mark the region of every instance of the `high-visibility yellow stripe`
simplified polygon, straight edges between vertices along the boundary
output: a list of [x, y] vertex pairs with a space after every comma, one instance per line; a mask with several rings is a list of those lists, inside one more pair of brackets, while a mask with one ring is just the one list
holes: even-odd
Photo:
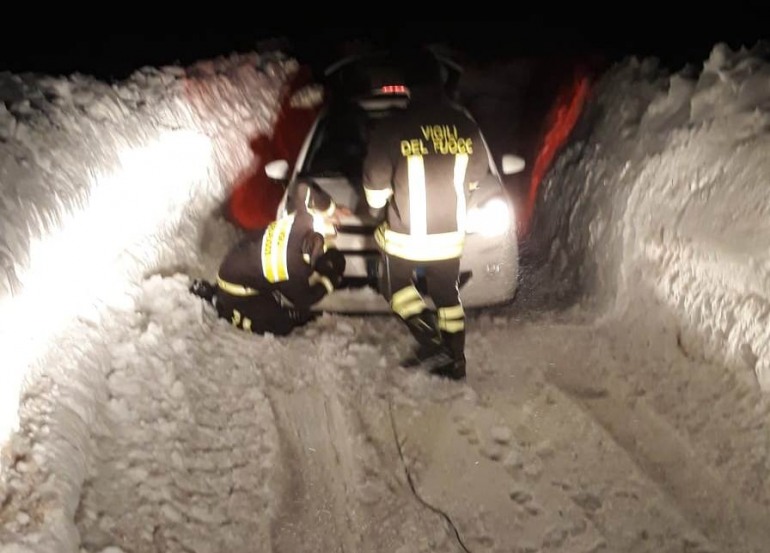
[[269, 224], [265, 232], [262, 242], [262, 248], [261, 252], [262, 258], [263, 273], [266, 279], [270, 282], [276, 282], [288, 280], [287, 252], [289, 236], [294, 219], [294, 214]]
[[243, 319], [242, 328], [247, 331], [250, 331], [252, 327], [252, 323], [251, 319], [247, 317]]
[[417, 261], [426, 261], [457, 258], [461, 256], [464, 247], [465, 233], [455, 232], [432, 234], [417, 236], [395, 232], [383, 224], [375, 230], [375, 242], [386, 252], [401, 258]]
[[418, 290], [412, 284], [396, 292], [391, 299], [391, 310], [404, 319], [421, 312], [427, 307]]
[[410, 232], [413, 235], [425, 235], [427, 232], [427, 210], [425, 173], [423, 156], [418, 155], [412, 155], [407, 157], [409, 196]]
[[457, 201], [456, 213], [457, 229], [460, 232], [465, 232], [466, 224], [466, 197], [464, 185], [467, 168], [469, 160], [468, 154], [464, 153], [455, 155], [454, 176], [454, 184]]
[[393, 294], [391, 301], [391, 305], [397, 306], [401, 304], [421, 297], [418, 290], [412, 285], [409, 285], [399, 290]]
[[367, 204], [373, 208], [378, 209], [384, 206], [392, 194], [392, 190], [389, 186], [383, 189], [371, 189], [366, 187], [364, 188]]
[[222, 290], [229, 294], [237, 296], [253, 296], [259, 293], [256, 289], [228, 282], [222, 279], [218, 275], [217, 280], [217, 286]]
[[445, 332], [450, 333], [455, 333], [464, 330], [465, 326], [464, 320], [451, 320], [449, 321], [439, 321], [439, 329]]
[[461, 304], [453, 306], [439, 308], [437, 311], [439, 329], [446, 332], [453, 333], [464, 330], [465, 326], [464, 318], [465, 318], [464, 310]]
[[464, 309], [462, 305], [456, 305], [449, 307], [443, 307], [438, 309], [438, 314], [439, 318], [443, 318], [448, 320], [455, 319], [464, 318]]
[[274, 235], [277, 231], [277, 226], [278, 222], [274, 221], [269, 224], [266, 229], [262, 240], [261, 255], [263, 273], [265, 277], [269, 282], [275, 282], [274, 274], [275, 274], [272, 262], [273, 257], [274, 239]]

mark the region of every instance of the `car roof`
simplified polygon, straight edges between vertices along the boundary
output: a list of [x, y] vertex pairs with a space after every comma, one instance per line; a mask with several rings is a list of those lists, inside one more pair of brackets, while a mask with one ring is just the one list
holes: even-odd
[[410, 51], [384, 50], [348, 56], [328, 66], [324, 73], [324, 85], [332, 96], [361, 101], [375, 100], [385, 94], [386, 87], [391, 87], [387, 93], [393, 95], [403, 94], [408, 96], [409, 74], [408, 66], [412, 63], [436, 63], [435, 71], [426, 71], [425, 74], [434, 75], [446, 93], [453, 95], [463, 68], [449, 57], [425, 48]]

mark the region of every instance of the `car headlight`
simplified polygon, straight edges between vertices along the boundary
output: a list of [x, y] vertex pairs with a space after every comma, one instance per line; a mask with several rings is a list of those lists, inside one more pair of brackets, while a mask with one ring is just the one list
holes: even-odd
[[504, 233], [510, 228], [512, 221], [512, 214], [506, 201], [500, 197], [494, 197], [477, 206], [471, 207], [468, 211], [467, 215], [466, 228], [466, 233], [477, 233], [486, 236], [498, 236]]

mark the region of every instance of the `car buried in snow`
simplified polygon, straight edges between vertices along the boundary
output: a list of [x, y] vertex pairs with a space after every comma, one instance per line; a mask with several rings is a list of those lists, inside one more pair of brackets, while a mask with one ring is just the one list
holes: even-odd
[[[277, 218], [293, 210], [293, 191], [299, 182], [312, 182], [331, 197], [337, 205], [345, 208], [334, 225], [323, 225], [327, 240], [343, 252], [347, 262], [343, 284], [315, 307], [320, 311], [351, 313], [388, 312], [389, 307], [379, 292], [381, 261], [373, 233], [378, 223], [369, 213], [363, 191], [362, 167], [367, 148], [366, 139], [369, 131], [382, 120], [408, 104], [410, 96], [397, 60], [385, 52], [347, 58], [326, 69], [323, 103], [292, 168], [289, 160], [274, 160], [266, 165], [267, 175], [285, 185], [285, 192], [277, 210]], [[516, 293], [519, 267], [519, 254], [515, 212], [510, 193], [505, 188], [498, 165], [485, 141], [483, 145], [488, 155], [489, 170], [472, 193], [467, 206], [467, 232], [464, 252], [461, 259], [460, 296], [464, 306], [470, 310], [510, 302]], [[444, 90], [452, 96], [462, 70], [452, 59], [434, 53], [435, 62], [440, 64]], [[503, 174], [513, 174], [524, 169], [523, 159], [513, 154], [504, 154], [498, 162]], [[425, 281], [418, 273], [416, 286], [426, 293]]]

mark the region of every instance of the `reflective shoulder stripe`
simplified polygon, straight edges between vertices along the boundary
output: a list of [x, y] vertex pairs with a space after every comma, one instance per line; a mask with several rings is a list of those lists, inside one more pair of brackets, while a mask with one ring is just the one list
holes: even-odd
[[217, 276], [217, 286], [228, 294], [236, 296], [253, 296], [259, 294], [258, 290], [240, 285], [228, 282]]
[[391, 188], [387, 187], [383, 189], [371, 189], [365, 187], [365, 195], [368, 205], [376, 209], [384, 207], [393, 192]]
[[456, 258], [462, 256], [465, 238], [465, 234], [460, 232], [454, 232], [416, 236], [393, 231], [384, 225], [380, 225], [375, 231], [374, 237], [377, 244], [387, 253], [406, 259], [417, 261], [427, 261]]
[[289, 279], [288, 268], [288, 242], [290, 233], [294, 220], [293, 214], [268, 224], [262, 243], [261, 256], [263, 276], [270, 282], [276, 282], [285, 281]]

